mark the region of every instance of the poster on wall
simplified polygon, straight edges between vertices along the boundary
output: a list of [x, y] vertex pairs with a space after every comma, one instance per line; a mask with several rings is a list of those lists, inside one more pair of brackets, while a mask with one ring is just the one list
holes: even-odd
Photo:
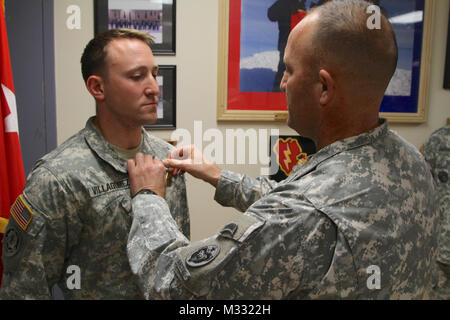
[[175, 38], [176, 22], [175, 18], [176, 6], [176, 0], [95, 0], [95, 30], [96, 34], [109, 29], [122, 28], [129, 28], [148, 32], [154, 40], [154, 44], [151, 49], [155, 55], [175, 55]]
[[[280, 91], [279, 86], [284, 70], [282, 59], [289, 32], [305, 16], [308, 9], [326, 2], [322, 0], [220, 0], [220, 36], [218, 82], [218, 120], [242, 120], [246, 121], [275, 120], [285, 120], [287, 116], [286, 95]], [[378, 0], [378, 5], [386, 11], [395, 32], [399, 48], [398, 67], [387, 90], [380, 109], [381, 116], [387, 118], [392, 122], [422, 122], [426, 120], [426, 112], [428, 100], [428, 91], [431, 39], [431, 26], [435, 0]]]

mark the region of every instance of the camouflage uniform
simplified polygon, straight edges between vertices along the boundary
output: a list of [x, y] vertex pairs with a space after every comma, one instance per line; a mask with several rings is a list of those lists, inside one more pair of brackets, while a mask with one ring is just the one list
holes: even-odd
[[[51, 298], [51, 288], [56, 282], [63, 292], [66, 299], [138, 299], [143, 297], [131, 272], [126, 252], [126, 243], [131, 225], [131, 201], [128, 178], [126, 160], [120, 158], [95, 127], [92, 118], [87, 121], [86, 127], [39, 161], [29, 176], [22, 197], [34, 215], [25, 232], [11, 216], [3, 243], [3, 261], [5, 270], [0, 297], [4, 299], [44, 299]], [[166, 192], [169, 206], [177, 226], [189, 238], [189, 221], [184, 178], [175, 178]], [[144, 135], [142, 152], [164, 160], [174, 147], [157, 138], [153, 137], [143, 130]], [[67, 286], [67, 281], [73, 273], [68, 267], [73, 265], [78, 266], [81, 272], [81, 290], [70, 290]]]
[[434, 260], [437, 244], [438, 213], [435, 203], [435, 190], [432, 177], [422, 156], [413, 146], [388, 129], [387, 121], [382, 120], [380, 126], [369, 132], [333, 143], [312, 156], [307, 163], [296, 167], [288, 178], [276, 184], [264, 178], [253, 179], [247, 176], [223, 171], [216, 189], [215, 198], [220, 204], [237, 208], [245, 213], [225, 226], [211, 238], [191, 243], [179, 232], [164, 199], [154, 195], [139, 195], [132, 200], [133, 221], [127, 248], [132, 270], [137, 276], [146, 298], [272, 299], [331, 299], [335, 298], [358, 299], [421, 299], [431, 276], [430, 267]]
[[431, 167], [433, 176], [436, 183], [439, 196], [439, 205], [441, 217], [439, 237], [439, 246], [437, 260], [438, 267], [436, 269], [438, 280], [430, 297], [437, 299], [450, 299], [450, 190], [449, 186], [450, 150], [450, 124], [445, 127], [441, 128], [432, 134], [429, 140], [424, 146], [424, 154], [425, 158]]

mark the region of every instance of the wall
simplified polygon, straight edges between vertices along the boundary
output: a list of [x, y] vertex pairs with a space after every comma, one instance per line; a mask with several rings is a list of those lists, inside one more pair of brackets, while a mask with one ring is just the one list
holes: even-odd
[[[228, 128], [233, 129], [241, 128], [245, 130], [253, 128], [280, 129], [280, 134], [296, 134], [284, 124], [272, 123], [217, 123], [216, 118], [217, 90], [218, 32], [218, 0], [178, 0], [177, 5], [177, 55], [170, 57], [157, 57], [158, 64], [177, 64], [177, 127], [187, 129], [193, 133], [194, 121], [203, 120], [203, 132], [210, 128], [217, 128], [223, 132]], [[55, 4], [55, 35], [57, 114], [58, 143], [61, 143], [84, 126], [87, 118], [95, 113], [94, 103], [85, 89], [82, 81], [79, 62], [83, 48], [93, 35], [93, 0], [57, 0]], [[437, 0], [436, 4], [433, 39], [428, 122], [421, 124], [397, 124], [390, 126], [406, 139], [418, 147], [422, 144], [433, 131], [442, 126], [450, 115], [450, 90], [442, 90], [445, 59], [445, 53], [450, 0]], [[213, 201], [214, 189], [210, 186], [187, 176], [188, 196], [192, 224], [191, 231], [193, 241], [212, 235], [226, 222], [238, 214], [234, 209], [224, 208]], [[65, 10], [72, 4], [80, 5], [81, 11], [81, 30], [68, 30], [65, 25], [68, 15]], [[260, 175], [260, 165], [220, 165], [221, 168], [241, 172], [245, 172], [252, 176]], [[172, 131], [156, 131], [152, 133], [162, 138], [170, 138]]]
[[[57, 138], [58, 145], [77, 132], [84, 127], [87, 119], [91, 116], [95, 114], [95, 105], [93, 99], [85, 88], [81, 73], [80, 60], [84, 47], [94, 35], [94, 25], [93, 4], [93, 0], [56, 0], [54, 3], [54, 11], [55, 53], [56, 114], [57, 120]], [[81, 9], [81, 29], [77, 29], [69, 30], [66, 26], [66, 21], [70, 15], [65, 11], [71, 5], [78, 5]]]

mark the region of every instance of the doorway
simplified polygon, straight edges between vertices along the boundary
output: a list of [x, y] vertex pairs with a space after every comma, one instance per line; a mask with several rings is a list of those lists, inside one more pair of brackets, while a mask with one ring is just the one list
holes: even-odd
[[5, 0], [5, 14], [16, 98], [20, 141], [25, 174], [26, 177], [34, 166], [35, 162], [44, 155], [55, 148], [57, 144], [56, 118], [54, 56], [54, 5], [53, 0]]

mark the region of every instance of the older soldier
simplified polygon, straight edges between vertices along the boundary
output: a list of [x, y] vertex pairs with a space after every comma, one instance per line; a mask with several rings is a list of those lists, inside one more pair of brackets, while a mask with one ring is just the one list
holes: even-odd
[[[130, 30], [119, 29], [108, 31], [97, 36], [86, 47], [81, 60], [83, 76], [88, 90], [96, 101], [97, 115], [88, 120], [85, 128], [65, 142], [55, 150], [39, 160], [28, 178], [24, 191], [13, 206], [3, 242], [3, 261], [5, 270], [1, 292], [1, 299], [51, 299], [51, 287], [57, 283], [67, 299], [138, 299], [143, 297], [131, 272], [126, 253], [126, 243], [131, 224], [131, 202], [126, 159], [133, 158], [138, 151], [160, 159], [166, 159], [173, 147], [167, 143], [148, 134], [142, 126], [156, 121], [159, 89], [156, 79], [158, 68], [150, 48], [152, 41], [148, 34]], [[166, 192], [166, 199], [174, 220], [185, 236], [189, 238], [189, 222], [184, 179], [175, 178]]]
[[450, 190], [449, 186], [450, 150], [450, 124], [433, 133], [428, 141], [424, 146], [424, 154], [425, 158], [431, 167], [433, 176], [436, 183], [439, 195], [440, 221], [439, 244], [438, 255], [436, 261], [438, 268], [436, 268], [438, 275], [437, 283], [431, 294], [431, 298], [437, 299], [450, 300]]
[[369, 30], [366, 26], [368, 2], [344, 0], [329, 2], [312, 10], [295, 28], [289, 37], [284, 59], [287, 68], [280, 87], [286, 91], [289, 115], [288, 125], [299, 133], [314, 140], [319, 151], [305, 164], [298, 166], [287, 179], [277, 184], [263, 178], [257, 179], [223, 170], [201, 158], [194, 148], [186, 147], [171, 154], [181, 159], [165, 159], [165, 165], [185, 171], [216, 186], [215, 199], [222, 205], [234, 207], [246, 213], [225, 226], [211, 238], [191, 243], [179, 232], [164, 198], [164, 167], [160, 161], [139, 155], [128, 162], [132, 195], [133, 222], [127, 246], [130, 263], [146, 298], [283, 299], [322, 298], [373, 299], [421, 299], [430, 280], [437, 242], [438, 214], [432, 177], [423, 158], [417, 149], [389, 129], [387, 121], [378, 118], [378, 111], [385, 91], [396, 68], [397, 48], [394, 34], [386, 16], [381, 18], [381, 29]]

